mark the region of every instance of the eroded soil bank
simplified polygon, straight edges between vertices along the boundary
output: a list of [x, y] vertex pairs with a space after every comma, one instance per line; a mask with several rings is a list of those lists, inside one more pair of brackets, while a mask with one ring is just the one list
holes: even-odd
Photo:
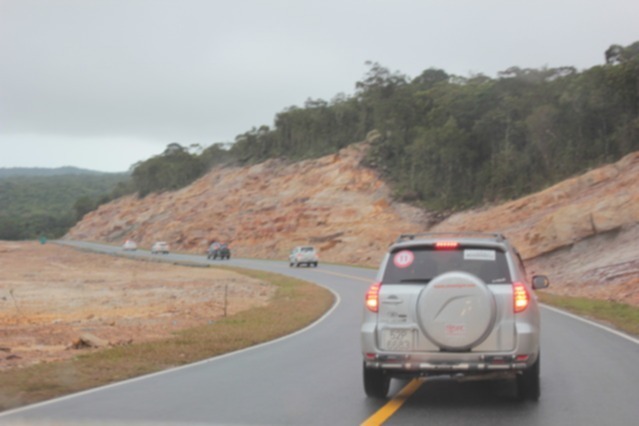
[[[39, 362], [69, 358], [87, 350], [90, 344], [120, 345], [167, 337], [176, 330], [204, 324], [223, 317], [226, 303], [226, 315], [266, 304], [275, 290], [273, 285], [228, 271], [211, 268], [196, 268], [132, 260], [83, 252], [54, 244], [43, 245], [33, 242], [0, 242], [0, 371]], [[81, 337], [96, 338], [94, 342], [80, 342]]]

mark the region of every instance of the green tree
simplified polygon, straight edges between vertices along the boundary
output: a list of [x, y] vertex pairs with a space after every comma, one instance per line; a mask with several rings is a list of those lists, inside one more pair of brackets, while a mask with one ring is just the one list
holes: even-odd
[[152, 192], [158, 192], [170, 190], [175, 190], [184, 187], [203, 175], [206, 170], [206, 165], [201, 157], [188, 152], [188, 150], [177, 143], [170, 143], [162, 154], [140, 163], [136, 165], [132, 173], [132, 181], [133, 187], [142, 198]]

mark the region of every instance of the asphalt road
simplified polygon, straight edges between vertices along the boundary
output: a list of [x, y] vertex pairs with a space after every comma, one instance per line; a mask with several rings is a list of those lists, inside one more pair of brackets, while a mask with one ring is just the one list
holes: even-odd
[[[389, 408], [386, 402], [366, 398], [362, 388], [359, 330], [364, 293], [376, 274], [372, 270], [323, 264], [316, 268], [289, 268], [286, 262], [233, 259], [229, 261], [207, 261], [204, 256], [171, 254], [153, 256], [171, 262], [216, 263], [288, 274], [327, 287], [338, 296], [338, 302], [330, 313], [311, 327], [279, 340], [188, 366], [116, 384], [1, 414], [0, 423], [111, 424], [318, 425], [357, 425]], [[516, 401], [514, 385], [508, 382], [471, 382], [459, 383], [435, 378], [424, 381], [383, 424], [390, 425], [629, 425], [638, 423], [639, 413], [639, 342], [545, 307], [542, 312], [542, 396], [538, 403]], [[77, 243], [96, 250], [121, 252], [121, 248]], [[393, 380], [392, 392], [396, 394], [407, 384]], [[145, 257], [150, 254], [140, 250], [129, 255]]]

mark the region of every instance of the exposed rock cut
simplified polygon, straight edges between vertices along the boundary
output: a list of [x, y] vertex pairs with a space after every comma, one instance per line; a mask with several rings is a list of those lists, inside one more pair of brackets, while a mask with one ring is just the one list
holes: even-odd
[[[499, 205], [457, 213], [429, 228], [433, 214], [392, 200], [391, 190], [374, 171], [360, 165], [367, 145], [361, 144], [348, 147], [338, 154], [291, 164], [276, 159], [248, 167], [217, 168], [190, 186], [178, 191], [150, 195], [142, 199], [130, 196], [112, 202], [89, 214], [69, 232], [66, 238], [121, 244], [128, 237], [148, 248], [155, 240], [167, 240], [175, 250], [203, 254], [209, 242], [215, 239], [230, 242], [234, 257], [285, 259], [291, 247], [301, 244], [315, 244], [323, 261], [376, 266], [390, 243], [400, 234], [409, 232], [466, 230], [504, 233], [519, 249], [524, 257], [536, 270], [550, 275], [554, 292], [566, 290], [638, 304], [636, 289], [635, 259], [639, 258], [639, 245], [635, 236], [639, 219], [639, 152], [628, 155], [621, 160], [567, 180], [538, 193]], [[581, 291], [586, 286], [612, 289]]]

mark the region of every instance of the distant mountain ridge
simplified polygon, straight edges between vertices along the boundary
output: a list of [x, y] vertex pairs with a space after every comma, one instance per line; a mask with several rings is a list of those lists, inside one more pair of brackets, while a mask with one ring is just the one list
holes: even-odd
[[52, 168], [26, 167], [16, 167], [6, 168], [0, 167], [0, 178], [24, 176], [51, 176], [74, 175], [108, 175], [123, 174], [121, 173], [115, 173], [103, 172], [75, 167], [73, 166], [62, 166], [64, 167]]

